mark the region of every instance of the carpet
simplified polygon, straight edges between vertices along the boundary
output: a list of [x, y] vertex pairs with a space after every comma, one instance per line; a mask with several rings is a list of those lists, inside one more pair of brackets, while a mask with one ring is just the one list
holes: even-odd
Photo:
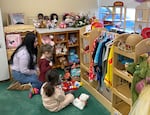
[[76, 91], [74, 93], [75, 97], [78, 97], [81, 93], [85, 93], [90, 95], [90, 97], [88, 100], [86, 107], [82, 110], [80, 110], [71, 104], [70, 105], [59, 112], [54, 113], [49, 111], [44, 108], [42, 104], [41, 97], [40, 95], [35, 95], [31, 98], [32, 99], [28, 98], [28, 95], [29, 91], [10, 91], [6, 89], [9, 86], [10, 82], [8, 81], [4, 81], [6, 82], [0, 82], [0, 114], [7, 115], [110, 115], [110, 112], [101, 104], [83, 87], [81, 87]]

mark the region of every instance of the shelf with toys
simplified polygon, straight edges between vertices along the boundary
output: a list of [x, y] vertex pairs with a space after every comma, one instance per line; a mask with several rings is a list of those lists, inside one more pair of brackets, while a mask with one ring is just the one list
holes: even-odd
[[127, 70], [128, 67], [125, 67], [131, 63], [137, 63], [139, 59], [139, 56], [145, 53], [147, 53], [149, 52], [149, 48], [150, 46], [146, 44], [150, 41], [147, 39], [143, 39], [141, 35], [137, 34], [121, 34], [115, 39], [114, 46], [114, 53], [113, 76], [112, 93], [113, 91], [112, 100], [112, 114], [118, 113], [120, 115], [128, 115], [133, 103], [131, 89], [131, 85], [133, 81], [133, 75], [127, 71]]
[[80, 49], [79, 40], [79, 32], [80, 28], [73, 28], [69, 27], [71, 28], [55, 28], [51, 29], [45, 28], [36, 28], [36, 31], [38, 36], [38, 40], [40, 47], [43, 44], [47, 43], [53, 46], [54, 46], [54, 67], [56, 68], [60, 68], [58, 67], [64, 68], [65, 66], [69, 66], [73, 64], [73, 62], [78, 63], [79, 63], [79, 53]]

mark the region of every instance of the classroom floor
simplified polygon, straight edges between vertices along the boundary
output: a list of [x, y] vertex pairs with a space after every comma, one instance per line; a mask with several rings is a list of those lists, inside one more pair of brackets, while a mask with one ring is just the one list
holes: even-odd
[[87, 106], [82, 110], [80, 110], [71, 104], [67, 107], [59, 112], [55, 113], [50, 112], [44, 108], [41, 101], [41, 97], [40, 95], [36, 95], [34, 96], [30, 99], [28, 96], [29, 91], [10, 91], [6, 89], [9, 86], [10, 82], [8, 81], [4, 81], [6, 82], [0, 82], [0, 113], [2, 113], [4, 115], [110, 115], [110, 112], [101, 104], [86, 90], [82, 87], [81, 87], [76, 91], [74, 93], [75, 97], [78, 97], [81, 93], [85, 93], [90, 95], [90, 97], [88, 101]]

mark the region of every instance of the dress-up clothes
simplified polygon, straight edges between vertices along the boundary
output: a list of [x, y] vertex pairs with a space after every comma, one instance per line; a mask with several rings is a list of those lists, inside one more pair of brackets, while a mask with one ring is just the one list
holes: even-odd
[[44, 83], [46, 80], [45, 79], [45, 75], [48, 70], [52, 68], [53, 67], [49, 65], [50, 61], [46, 59], [39, 59], [38, 64], [40, 73], [39, 78], [39, 80]]

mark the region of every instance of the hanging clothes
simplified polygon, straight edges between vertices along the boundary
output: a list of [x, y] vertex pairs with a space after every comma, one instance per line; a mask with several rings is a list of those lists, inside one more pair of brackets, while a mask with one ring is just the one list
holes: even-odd
[[112, 45], [111, 47], [108, 58], [107, 65], [107, 72], [104, 79], [104, 83], [105, 83], [107, 87], [111, 87], [112, 85], [113, 69], [113, 56], [114, 48]]

